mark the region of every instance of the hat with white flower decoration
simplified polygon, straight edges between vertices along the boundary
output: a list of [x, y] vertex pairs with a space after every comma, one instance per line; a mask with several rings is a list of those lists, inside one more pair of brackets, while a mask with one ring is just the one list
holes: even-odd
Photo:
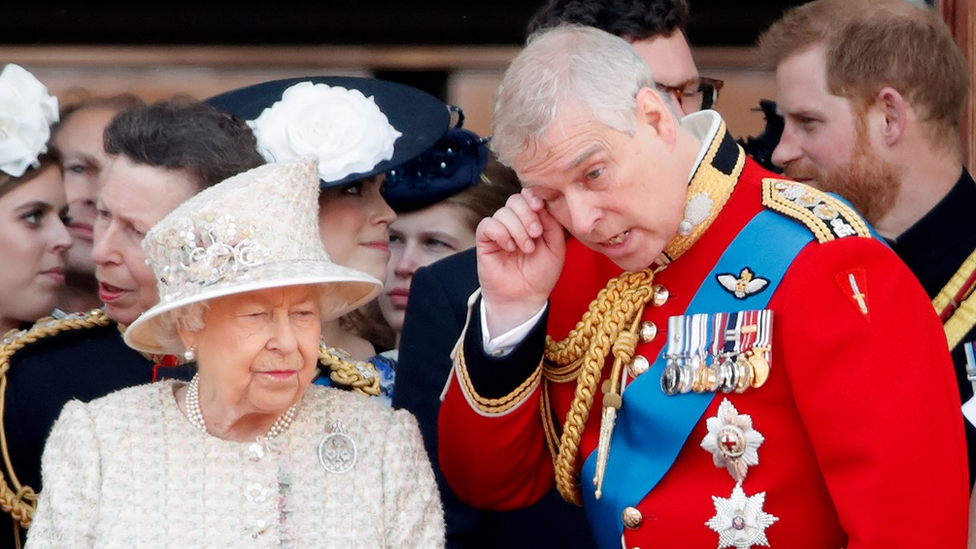
[[382, 283], [368, 274], [332, 263], [322, 243], [318, 228], [318, 194], [317, 157], [308, 156], [295, 160], [266, 164], [234, 176], [197, 194], [176, 208], [148, 231], [141, 245], [156, 277], [160, 302], [136, 319], [125, 332], [124, 339], [129, 346], [144, 352], [172, 354], [181, 352], [174, 319], [179, 313], [169, 314], [189, 305], [220, 297], [273, 288], [302, 285], [323, 286], [319, 302], [321, 321], [337, 318], [372, 299], [382, 289]]
[[30, 72], [17, 64], [7, 64], [0, 73], [0, 170], [11, 177], [20, 177], [31, 167], [39, 167], [39, 157], [48, 151], [48, 141], [51, 135], [51, 125], [59, 120], [58, 100], [49, 94], [47, 88]]
[[261, 152], [268, 161], [283, 161], [309, 154], [319, 156], [320, 188], [337, 186], [383, 173], [415, 157], [435, 144], [447, 132], [451, 119], [451, 112], [446, 104], [429, 93], [404, 84], [373, 78], [341, 76], [311, 76], [270, 81], [234, 90], [209, 98], [206, 102], [232, 113], [247, 122], [254, 132]]

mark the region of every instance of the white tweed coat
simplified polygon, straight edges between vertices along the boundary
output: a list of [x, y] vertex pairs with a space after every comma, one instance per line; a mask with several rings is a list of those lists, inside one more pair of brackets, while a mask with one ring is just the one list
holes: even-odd
[[[34, 521], [28, 532], [27, 548], [299, 548], [439, 548], [444, 546], [443, 512], [431, 468], [414, 416], [405, 411], [395, 411], [361, 395], [315, 385], [308, 388], [293, 424], [279, 437], [261, 444], [229, 442], [204, 434], [191, 426], [178, 407], [173, 391], [178, 382], [165, 381], [118, 391], [87, 404], [72, 400], [65, 406], [49, 437], [42, 461], [43, 487]], [[356, 462], [349, 472], [329, 472], [319, 459], [319, 445], [339, 420], [356, 447]]]

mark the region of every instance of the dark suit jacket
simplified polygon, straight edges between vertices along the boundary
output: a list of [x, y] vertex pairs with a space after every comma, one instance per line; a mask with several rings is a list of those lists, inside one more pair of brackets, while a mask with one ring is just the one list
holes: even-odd
[[582, 509], [564, 501], [554, 489], [532, 507], [504, 512], [477, 510], [461, 502], [446, 483], [437, 462], [437, 422], [440, 395], [452, 366], [449, 355], [463, 327], [467, 309], [467, 299], [478, 287], [475, 250], [471, 249], [450, 256], [417, 271], [412, 278], [409, 300], [399, 350], [393, 406], [409, 410], [417, 417], [427, 451], [432, 461], [445, 509], [448, 549], [502, 548], [511, 549], [550, 547], [566, 549], [591, 549], [596, 547]]

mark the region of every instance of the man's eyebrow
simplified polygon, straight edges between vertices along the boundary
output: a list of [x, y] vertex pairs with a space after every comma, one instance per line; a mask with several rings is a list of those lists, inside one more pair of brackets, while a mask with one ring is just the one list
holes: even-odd
[[580, 154], [573, 158], [572, 162], [567, 166], [567, 169], [574, 169], [578, 167], [582, 164], [589, 158], [595, 154], [602, 148], [598, 145], [594, 145], [583, 150]]

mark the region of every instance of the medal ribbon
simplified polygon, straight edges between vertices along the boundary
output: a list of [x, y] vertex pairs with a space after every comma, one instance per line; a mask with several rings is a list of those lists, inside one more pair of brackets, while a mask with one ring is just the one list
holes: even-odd
[[771, 365], [771, 348], [772, 332], [771, 328], [772, 324], [772, 310], [764, 309], [756, 312], [758, 317], [756, 324], [758, 329], [755, 335], [755, 342], [753, 346], [764, 349], [762, 352], [767, 364]]
[[694, 351], [692, 358], [692, 363], [696, 366], [707, 363], [708, 354], [707, 351], [709, 343], [709, 319], [710, 315], [706, 313], [699, 313], [692, 316], [692, 347]]

